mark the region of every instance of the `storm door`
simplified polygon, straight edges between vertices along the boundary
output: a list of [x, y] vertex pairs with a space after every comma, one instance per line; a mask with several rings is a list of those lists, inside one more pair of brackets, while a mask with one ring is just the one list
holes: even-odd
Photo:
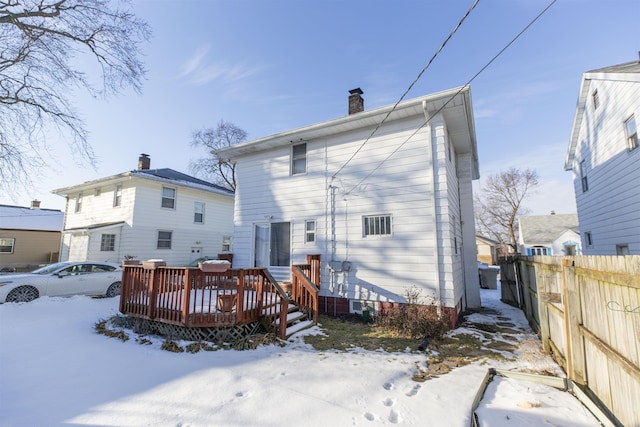
[[291, 244], [290, 222], [268, 223], [255, 224], [254, 235], [254, 267], [267, 267], [277, 279], [290, 276]]

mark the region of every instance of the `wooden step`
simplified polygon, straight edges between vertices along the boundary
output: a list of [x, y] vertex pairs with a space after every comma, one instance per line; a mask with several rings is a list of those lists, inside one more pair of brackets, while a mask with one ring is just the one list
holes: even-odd
[[[286, 322], [288, 325], [293, 323], [296, 321], [306, 317], [306, 316], [303, 312], [299, 311], [290, 311], [287, 315]], [[280, 325], [281, 321], [280, 317], [273, 322], [276, 327]]]
[[308, 328], [314, 325], [314, 322], [310, 320], [306, 320], [298, 322], [292, 325], [286, 329], [286, 336], [289, 337], [297, 332]]

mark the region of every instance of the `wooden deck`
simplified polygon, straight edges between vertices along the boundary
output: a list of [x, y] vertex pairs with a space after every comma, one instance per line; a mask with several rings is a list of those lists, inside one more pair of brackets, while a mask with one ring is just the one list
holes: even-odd
[[225, 327], [260, 322], [284, 339], [287, 335], [287, 322], [278, 319], [286, 319], [292, 305], [305, 315], [307, 319], [317, 323], [318, 311], [318, 286], [320, 282], [320, 255], [307, 255], [307, 264], [292, 266], [292, 278], [290, 290], [285, 290], [270, 274], [266, 268], [230, 269], [224, 272], [209, 272], [187, 267], [124, 266], [119, 310], [125, 315], [187, 327]]

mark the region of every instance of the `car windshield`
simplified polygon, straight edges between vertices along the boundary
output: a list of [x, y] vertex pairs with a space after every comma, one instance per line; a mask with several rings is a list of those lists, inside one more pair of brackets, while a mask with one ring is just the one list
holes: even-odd
[[51, 264], [38, 269], [33, 271], [32, 274], [50, 274], [59, 269], [72, 265], [72, 263], [65, 262], [61, 262], [59, 263]]

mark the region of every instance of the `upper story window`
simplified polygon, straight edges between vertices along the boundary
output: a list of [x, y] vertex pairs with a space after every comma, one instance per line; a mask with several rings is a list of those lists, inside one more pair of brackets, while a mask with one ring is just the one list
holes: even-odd
[[170, 231], [158, 231], [157, 245], [157, 249], [171, 249], [172, 239], [172, 232]]
[[363, 236], [384, 235], [391, 235], [391, 215], [376, 215], [372, 216], [363, 216]]
[[194, 222], [197, 223], [204, 223], [205, 204], [200, 202], [195, 202], [194, 207]]
[[162, 200], [161, 205], [163, 208], [167, 208], [174, 209], [175, 207], [176, 189], [167, 187], [163, 187], [162, 190]]
[[113, 206], [117, 207], [121, 206], [122, 190], [122, 184], [116, 184], [115, 187], [114, 191], [114, 195]]
[[312, 220], [306, 220], [305, 223], [305, 243], [315, 243], [316, 241], [316, 221]]
[[598, 109], [598, 108], [600, 104], [599, 97], [597, 89], [593, 91], [592, 95], [592, 99], [594, 110]]
[[114, 234], [102, 234], [101, 237], [101, 244], [100, 251], [115, 251], [115, 241], [116, 235]]
[[75, 212], [81, 212], [83, 197], [83, 193], [81, 192], [79, 193], [78, 194], [76, 200], [75, 208]]
[[306, 143], [295, 145], [292, 147], [291, 158], [291, 175], [306, 173], [306, 166], [307, 156]]
[[630, 118], [625, 121], [625, 127], [627, 143], [628, 149], [631, 150], [635, 149], [639, 146], [638, 139], [638, 135], [637, 128], [634, 114]]
[[579, 165], [579, 169], [581, 181], [582, 191], [584, 192], [588, 191], [589, 187], [588, 186], [588, 181], [587, 177], [586, 172], [585, 160], [582, 160]]
[[13, 238], [0, 238], [0, 254], [3, 253], [12, 254], [14, 251], [15, 239]]

